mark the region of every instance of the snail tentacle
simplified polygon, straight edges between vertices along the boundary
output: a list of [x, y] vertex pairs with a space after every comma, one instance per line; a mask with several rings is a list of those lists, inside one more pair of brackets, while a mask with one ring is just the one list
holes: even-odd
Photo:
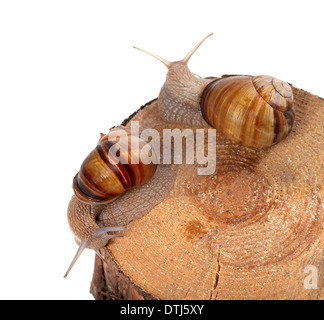
[[[117, 231], [121, 231], [124, 230], [128, 228], [128, 226], [122, 226], [120, 227], [105, 227], [99, 228], [95, 230], [94, 229], [93, 235], [97, 237], [107, 232]], [[123, 236], [121, 235], [115, 235], [118, 236]]]

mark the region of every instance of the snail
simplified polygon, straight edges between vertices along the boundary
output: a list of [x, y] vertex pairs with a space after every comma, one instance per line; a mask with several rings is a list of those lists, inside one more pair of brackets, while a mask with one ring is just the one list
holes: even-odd
[[295, 116], [292, 90], [289, 84], [285, 82], [270, 76], [233, 76], [217, 79], [203, 79], [190, 72], [187, 65], [189, 60], [194, 53], [207, 38], [213, 34], [209, 34], [201, 41], [180, 61], [170, 62], [157, 55], [136, 47], [133, 47], [156, 58], [164, 64], [168, 69], [166, 80], [159, 94], [158, 103], [161, 117], [168, 122], [181, 123], [190, 126], [206, 127], [210, 125], [230, 139], [241, 145], [257, 148], [269, 147], [285, 139], [291, 131]]
[[[130, 129], [123, 127], [117, 127], [107, 135], [102, 134], [95, 149], [86, 157], [73, 181], [73, 187], [75, 198], [71, 201], [68, 211], [68, 222], [79, 248], [73, 260], [64, 277], [66, 277], [85, 248], [93, 249], [100, 256], [99, 249], [105, 246], [109, 239], [120, 236], [116, 234], [109, 234], [109, 232], [124, 230], [129, 222], [141, 216], [150, 210], [163, 199], [167, 192], [173, 176], [165, 171], [164, 167], [157, 169], [157, 161], [155, 153], [148, 142], [137, 136], [131, 135]], [[99, 217], [100, 208], [105, 211], [108, 218], [104, 216]], [[127, 212], [127, 217], [119, 212], [123, 210]], [[112, 223], [113, 219], [116, 226], [106, 225]]]

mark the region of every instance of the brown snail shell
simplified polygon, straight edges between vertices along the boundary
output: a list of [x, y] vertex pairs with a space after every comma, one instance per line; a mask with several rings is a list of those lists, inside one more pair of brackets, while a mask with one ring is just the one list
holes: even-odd
[[293, 105], [293, 96], [291, 88], [289, 84], [278, 79], [268, 76], [232, 76], [215, 80], [207, 85], [202, 94], [200, 104], [203, 117], [209, 124], [221, 132], [229, 138], [242, 145], [253, 147], [268, 147], [286, 138], [290, 132], [292, 128], [295, 116]]
[[[130, 188], [142, 185], [152, 177], [156, 169], [156, 162], [151, 162], [147, 159], [145, 159], [145, 155], [154, 152], [147, 142], [136, 136], [132, 136], [128, 130], [123, 129], [123, 133], [116, 129], [107, 135], [102, 135], [95, 149], [91, 151], [82, 164], [80, 170], [73, 179], [73, 189], [76, 196], [80, 201], [91, 203], [105, 203], [113, 200]], [[125, 131], [127, 134], [126, 140], [120, 139], [117, 143], [115, 139], [118, 136], [125, 136]], [[131, 149], [133, 139], [136, 139], [138, 148]], [[117, 152], [109, 152], [112, 147], [119, 148]], [[148, 148], [146, 153], [140, 153], [144, 148]]]

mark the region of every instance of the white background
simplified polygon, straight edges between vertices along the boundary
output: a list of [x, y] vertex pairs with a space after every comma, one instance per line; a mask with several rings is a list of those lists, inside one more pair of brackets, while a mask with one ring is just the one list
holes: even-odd
[[324, 21], [323, 1], [248, 1], [188, 1], [171, 0], [155, 1], [44, 1], [0, 1], [0, 69], [1, 169], [0, 292], [0, 299], [92, 299], [89, 289], [93, 268], [94, 252], [86, 250], [66, 280], [63, 276], [77, 248], [66, 220], [66, 209], [72, 193], [71, 183], [84, 158], [95, 146], [101, 132], [107, 132], [109, 128], [120, 123], [142, 105], [157, 96], [166, 74], [165, 66], [153, 58], [133, 49], [133, 44], [171, 60], [180, 60], [198, 42], [209, 33], [214, 33], [193, 56], [189, 64], [192, 71], [202, 76], [219, 76], [223, 74], [270, 74], [324, 98], [323, 67], [324, 48], [323, 43]]

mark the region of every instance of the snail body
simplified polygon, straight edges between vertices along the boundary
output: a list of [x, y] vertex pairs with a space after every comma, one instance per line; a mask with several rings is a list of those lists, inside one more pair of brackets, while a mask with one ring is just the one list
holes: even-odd
[[184, 59], [174, 62], [170, 62], [152, 53], [139, 49], [155, 57], [167, 66], [168, 70], [165, 82], [159, 94], [158, 101], [161, 116], [165, 121], [185, 124], [190, 126], [205, 127], [211, 126], [215, 128], [227, 137], [239, 144], [250, 147], [261, 148], [269, 147], [285, 139], [291, 131], [295, 116], [293, 104], [293, 96], [290, 84], [270, 76], [233, 76], [215, 80], [198, 78], [190, 71], [187, 65], [190, 58], [209, 35], [208, 35], [189, 52]]
[[[118, 127], [107, 135], [102, 135], [96, 147], [86, 158], [82, 164], [80, 170], [74, 178], [72, 187], [79, 204], [80, 202], [84, 205], [68, 210], [68, 222], [79, 248], [65, 276], [65, 278], [85, 248], [89, 248], [95, 250], [99, 256], [99, 249], [106, 245], [109, 240], [120, 235], [116, 234], [109, 234], [109, 232], [125, 230], [124, 229], [128, 228], [117, 223], [114, 226], [98, 224], [98, 213], [94, 208], [95, 205], [108, 204], [121, 196], [126, 190], [141, 186], [151, 179], [155, 173], [157, 165], [154, 151], [148, 143], [139, 137], [131, 135], [130, 129], [123, 127]], [[130, 216], [134, 216], [142, 214], [143, 209], [134, 207], [133, 212]]]

